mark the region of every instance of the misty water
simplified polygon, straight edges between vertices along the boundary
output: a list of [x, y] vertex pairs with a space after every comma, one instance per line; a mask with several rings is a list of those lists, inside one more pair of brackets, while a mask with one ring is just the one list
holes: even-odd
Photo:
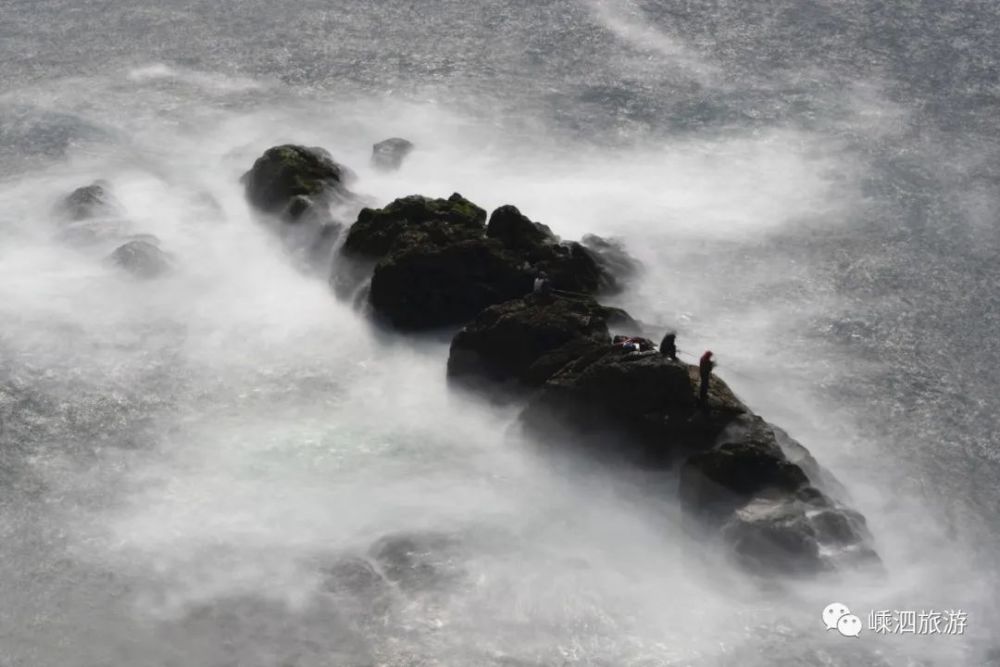
[[[0, 20], [0, 667], [136, 666], [950, 665], [999, 665], [1000, 419], [999, 115], [1000, 5], [977, 1], [633, 0], [218, 1], [204, 0], [3, 0]], [[722, 376], [753, 409], [797, 437], [841, 482], [870, 525], [885, 574], [762, 582], [732, 567], [718, 548], [684, 532], [674, 498], [640, 476], [546, 455], [515, 428], [516, 410], [455, 393], [445, 385], [446, 339], [383, 333], [296, 261], [250, 211], [238, 179], [266, 147], [285, 142], [322, 146], [358, 174], [353, 188], [378, 206], [409, 193], [445, 197], [456, 191], [488, 210], [510, 202], [568, 239], [594, 233], [620, 237], [646, 269], [617, 302], [655, 328], [676, 328], [683, 352], [715, 351]], [[54, 207], [67, 192], [98, 179], [107, 180], [123, 207], [122, 234], [155, 234], [176, 265], [162, 281], [134, 282], [103, 262], [115, 242], [77, 246], [60, 236]], [[869, 610], [961, 610], [969, 615], [964, 636], [840, 636], [823, 628], [820, 610], [836, 600], [866, 620]], [[389, 586], [343, 576], [345, 566], [409, 539], [427, 555], [416, 579]], [[418, 146], [399, 172], [379, 173], [368, 166], [373, 142], [403, 135]]]

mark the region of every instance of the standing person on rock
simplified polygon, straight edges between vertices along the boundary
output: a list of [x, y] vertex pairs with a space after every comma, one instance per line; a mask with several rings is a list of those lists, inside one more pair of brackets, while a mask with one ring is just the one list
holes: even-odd
[[699, 405], [702, 410], [707, 412], [708, 406], [708, 397], [710, 378], [712, 372], [716, 364], [713, 358], [713, 352], [707, 351], [700, 357], [699, 367], [700, 377], [699, 400]]
[[673, 361], [677, 361], [676, 333], [670, 332], [664, 336], [659, 348], [662, 355]]

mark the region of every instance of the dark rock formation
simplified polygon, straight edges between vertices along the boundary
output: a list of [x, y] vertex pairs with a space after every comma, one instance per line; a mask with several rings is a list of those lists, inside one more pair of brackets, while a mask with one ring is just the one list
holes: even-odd
[[491, 215], [486, 230], [486, 235], [491, 238], [495, 238], [508, 248], [530, 253], [542, 246], [558, 243], [558, 239], [548, 226], [532, 221], [522, 214], [516, 207], [509, 205], [498, 207]]
[[718, 528], [724, 541], [740, 564], [757, 573], [768, 574], [811, 573], [835, 568], [841, 565], [876, 565], [880, 562], [871, 547], [871, 538], [862, 515], [841, 505], [816, 487], [818, 480], [811, 479], [804, 469], [788, 459], [779, 443], [774, 429], [762, 419], [748, 413], [733, 421], [717, 439], [712, 449], [691, 457], [680, 470], [680, 497], [683, 508], [703, 526]]
[[365, 272], [356, 268], [358, 263], [374, 264], [369, 300], [376, 313], [397, 329], [425, 329], [464, 323], [486, 308], [530, 293], [534, 277], [545, 270], [555, 289], [586, 295], [598, 291], [605, 277], [591, 253], [577, 243], [560, 243], [547, 227], [531, 222], [510, 205], [497, 210], [486, 227], [484, 211], [456, 193], [446, 200], [412, 196], [396, 200], [382, 209], [363, 209], [349, 231], [343, 247], [344, 256], [354, 261], [354, 266], [339, 266], [333, 278], [339, 294], [351, 293], [356, 287], [356, 279]]
[[581, 240], [583, 246], [595, 257], [605, 276], [601, 291], [611, 293], [620, 291], [624, 285], [636, 275], [640, 269], [640, 263], [629, 255], [620, 240], [614, 239], [607, 239], [591, 234], [586, 234]]
[[291, 220], [299, 219], [306, 210], [315, 207], [317, 201], [342, 198], [350, 195], [345, 186], [350, 179], [350, 171], [334, 161], [328, 152], [321, 148], [312, 148], [296, 145], [282, 145], [268, 149], [242, 178], [247, 197], [251, 204], [263, 212], [284, 216]]
[[101, 180], [90, 185], [76, 189], [60, 201], [54, 209], [59, 222], [58, 240], [77, 245], [89, 245], [120, 238], [125, 235], [129, 222], [122, 217], [124, 209], [112, 193], [109, 185]]
[[[790, 448], [801, 461], [815, 464], [802, 447], [752, 413], [716, 375], [711, 380], [707, 409], [699, 409], [696, 398], [698, 368], [670, 360], [655, 352], [631, 352], [594, 342], [547, 380], [529, 402], [521, 417], [526, 427], [551, 442], [560, 442], [603, 460], [623, 461], [649, 469], [668, 469], [680, 462], [680, 499], [686, 514], [722, 538], [739, 564], [761, 574], [812, 573], [847, 564], [878, 563], [862, 515], [843, 506], [817, 487], [824, 482], [785, 455]], [[520, 367], [532, 368], [530, 359], [520, 361]], [[477, 369], [460, 358], [465, 369]]]
[[[642, 467], [654, 475], [677, 475], [684, 513], [725, 543], [738, 563], [758, 573], [813, 573], [845, 564], [878, 563], [863, 517], [829, 495], [837, 486], [801, 445], [751, 412], [718, 376], [712, 375], [705, 403], [698, 401], [699, 368], [661, 355], [648, 338], [612, 337], [612, 329], [634, 336], [643, 328], [621, 310], [602, 306], [587, 295], [617, 288], [640, 268], [616, 241], [587, 236], [586, 245], [563, 242], [546, 226], [529, 219], [512, 206], [499, 207], [486, 222], [486, 212], [456, 193], [446, 200], [414, 196], [398, 199], [382, 209], [363, 209], [344, 242], [340, 272], [355, 281], [373, 266], [368, 299], [376, 313], [398, 329], [422, 329], [469, 322], [452, 340], [448, 366], [449, 379], [478, 388], [530, 390], [520, 421], [528, 431], [598, 458]], [[406, 537], [376, 545], [372, 555], [386, 577], [404, 587], [436, 579], [437, 569], [429, 564], [441, 545], [421, 545]], [[532, 293], [532, 282], [543, 270], [551, 283], [551, 293]]]
[[761, 418], [751, 416], [748, 412], [735, 419], [717, 438], [717, 443], [711, 449], [693, 456], [684, 464], [681, 476], [681, 500], [688, 509], [710, 517], [725, 517], [756, 495], [772, 492], [791, 495], [810, 484], [808, 478], [800, 467], [788, 461], [768, 425]]
[[258, 210], [276, 216], [271, 224], [290, 250], [307, 265], [328, 270], [330, 257], [343, 225], [335, 220], [331, 212], [331, 205], [341, 205], [354, 199], [354, 195], [345, 186], [353, 177], [347, 168], [335, 162], [325, 149], [290, 145], [272, 147], [262, 155], [242, 178], [248, 200]]
[[665, 467], [707, 443], [722, 429], [726, 420], [746, 409], [721, 384], [710, 398], [708, 415], [698, 412], [696, 402], [697, 370], [681, 362], [672, 362], [656, 352], [633, 352], [610, 344], [570, 362], [548, 380], [530, 401], [521, 418], [528, 428], [555, 440], [575, 443], [601, 457], [620, 458], [644, 466]]
[[[398, 329], [426, 329], [463, 322], [490, 305], [522, 295], [529, 291], [533, 276], [512, 257], [505, 253], [502, 245], [485, 237], [485, 212], [456, 193], [446, 200], [412, 196], [396, 200], [382, 209], [363, 209], [345, 239], [343, 253], [346, 258], [362, 265], [374, 263], [369, 300], [376, 313]], [[347, 276], [358, 277], [364, 273], [348, 264], [337, 267], [335, 281], [345, 284]]]
[[571, 299], [531, 294], [521, 299], [516, 299], [487, 308], [457, 334], [452, 341], [448, 363], [448, 374], [450, 378], [478, 384], [481, 380], [492, 384], [515, 382], [531, 387], [538, 386], [568, 363], [594, 350], [607, 349], [610, 342], [609, 323], [627, 322], [630, 318], [624, 311], [603, 306], [590, 298]]
[[406, 235], [406, 242], [376, 265], [372, 278], [369, 300], [376, 313], [398, 330], [427, 329], [459, 324], [469, 319], [486, 307], [525, 294], [530, 290], [532, 278], [530, 271], [523, 269], [496, 245], [480, 238], [438, 245], [426, 234], [418, 232]]
[[108, 258], [108, 262], [141, 279], [150, 279], [155, 278], [169, 271], [171, 264], [167, 255], [154, 243], [148, 240], [132, 240], [117, 248]]
[[66, 220], [74, 222], [121, 215], [123, 208], [111, 192], [108, 184], [102, 181], [98, 181], [93, 184], [76, 189], [62, 200], [57, 207], [58, 214]]
[[[355, 224], [351, 226], [344, 243], [343, 250], [345, 254], [370, 259], [380, 259], [389, 253], [395, 243], [408, 232], [421, 232], [426, 234], [430, 242], [439, 245], [483, 237], [486, 212], [456, 193], [447, 199], [433, 199], [417, 195], [397, 199], [382, 209], [362, 208]], [[402, 241], [414, 242], [418, 240], [411, 237]]]
[[394, 137], [382, 141], [373, 145], [372, 162], [373, 166], [380, 170], [387, 171], [396, 170], [400, 168], [404, 159], [412, 152], [415, 147], [413, 143], [403, 138]]
[[596, 257], [578, 242], [561, 242], [548, 226], [530, 220], [514, 206], [506, 205], [494, 210], [487, 227], [487, 236], [499, 240], [505, 249], [531, 265], [537, 271], [545, 271], [555, 289], [586, 294], [601, 292], [602, 287], [613, 283], [611, 276], [605, 274]]
[[433, 199], [416, 195], [398, 199], [381, 209], [365, 208], [361, 210], [355, 223], [349, 230], [343, 245], [340, 259], [335, 265], [330, 281], [339, 298], [368, 298], [370, 290], [363, 287], [371, 276], [379, 260], [383, 259], [405, 234], [409, 243], [418, 240], [407, 234], [418, 230], [426, 234], [440, 245], [481, 237], [486, 215], [484, 211], [456, 193], [448, 199]]

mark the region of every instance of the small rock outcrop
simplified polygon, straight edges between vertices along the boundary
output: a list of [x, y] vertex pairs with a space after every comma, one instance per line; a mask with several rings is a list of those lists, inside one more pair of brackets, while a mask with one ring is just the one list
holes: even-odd
[[[447, 199], [431, 199], [419, 196], [401, 198], [381, 209], [363, 209], [348, 233], [342, 249], [344, 257], [373, 267], [369, 300], [376, 313], [395, 328], [406, 330], [427, 329], [465, 323], [489, 306], [518, 298], [531, 291], [534, 278], [542, 271], [547, 272], [553, 288], [584, 295], [599, 291], [604, 273], [593, 256], [579, 243], [562, 243], [543, 225], [531, 222], [511, 205], [496, 210], [486, 225], [486, 212], [457, 193]], [[349, 292], [356, 286], [349, 283], [365, 273], [347, 266], [337, 267], [333, 280], [340, 293]]]
[[351, 177], [347, 169], [333, 160], [329, 152], [321, 148], [296, 145], [281, 145], [268, 149], [242, 178], [248, 200], [258, 210], [296, 220], [309, 210], [319, 201], [350, 196], [346, 186]]
[[110, 187], [105, 181], [98, 181], [90, 185], [78, 188], [62, 199], [57, 207], [57, 211], [64, 220], [71, 222], [77, 222], [101, 218], [120, 216], [123, 210], [121, 205], [110, 191]]
[[563, 242], [546, 225], [531, 221], [514, 206], [506, 205], [498, 208], [491, 214], [487, 229], [487, 236], [501, 242], [504, 248], [532, 266], [535, 271], [544, 271], [551, 281], [554, 288], [579, 294], [592, 294], [601, 292], [603, 287], [612, 283], [611, 277], [601, 268], [596, 257], [578, 242]]
[[530, 253], [544, 246], [556, 244], [559, 240], [548, 226], [532, 221], [525, 216], [515, 207], [511, 205], [505, 205], [498, 208], [491, 214], [486, 230], [486, 236], [499, 240], [505, 247]]
[[680, 501], [687, 513], [699, 520], [699, 525], [717, 529], [739, 563], [749, 570], [767, 575], [797, 573], [805, 574], [834, 569], [840, 565], [878, 565], [879, 560], [871, 546], [871, 539], [863, 515], [842, 505], [817, 487], [819, 480], [813, 478], [799, 465], [789, 460], [772, 427], [759, 417], [748, 412], [731, 422], [717, 438], [711, 448], [688, 459], [680, 470]]
[[325, 149], [294, 145], [283, 145], [268, 149], [242, 178], [248, 201], [258, 210], [271, 216], [272, 225], [290, 250], [301, 258], [306, 265], [328, 271], [330, 257], [343, 225], [333, 218], [331, 206], [344, 206], [356, 198], [346, 186], [353, 176], [347, 168], [335, 162]]
[[413, 151], [415, 147], [413, 143], [403, 138], [393, 137], [379, 142], [373, 145], [372, 164], [377, 170], [388, 171], [398, 170], [401, 166], [404, 159]]
[[167, 254], [160, 249], [155, 241], [144, 239], [134, 239], [120, 246], [108, 257], [108, 262], [140, 279], [151, 279], [161, 276], [170, 270], [171, 263]]
[[455, 336], [451, 344], [448, 366], [448, 378], [470, 384], [539, 386], [568, 363], [593, 351], [607, 348], [611, 340], [609, 324], [631, 321], [624, 311], [603, 306], [589, 298], [571, 299], [531, 294], [524, 297], [492, 306], [484, 310]]
[[75, 245], [90, 245], [118, 239], [126, 235], [129, 224], [123, 217], [124, 208], [113, 194], [110, 185], [103, 181], [98, 181], [90, 185], [78, 188], [60, 200], [55, 209], [55, 215], [58, 222], [57, 239]]

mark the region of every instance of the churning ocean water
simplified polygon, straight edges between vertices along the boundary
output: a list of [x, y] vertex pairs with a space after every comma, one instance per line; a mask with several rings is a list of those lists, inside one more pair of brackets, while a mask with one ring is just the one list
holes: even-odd
[[[565, 666], [1000, 665], [1000, 519], [1000, 225], [1000, 4], [983, 0], [421, 0], [3, 0], [0, 4], [0, 667]], [[517, 413], [447, 391], [447, 341], [381, 334], [316, 276], [304, 273], [250, 213], [238, 179], [266, 147], [287, 142], [322, 146], [357, 173], [356, 189], [378, 206], [409, 193], [445, 197], [457, 191], [488, 210], [508, 202], [569, 238], [592, 232], [619, 237], [646, 268], [619, 302], [642, 321], [677, 329], [682, 351], [715, 350], [723, 377], [753, 409], [790, 432], [838, 477], [868, 521], [887, 572], [877, 580], [841, 576], [761, 585], [684, 531], [670, 496], [646, 493], [642, 479], [543, 460], [532, 443], [510, 429]], [[52, 210], [62, 196], [99, 178], [110, 183], [125, 212], [116, 225], [158, 237], [177, 265], [170, 279], [149, 283], [125, 281], [101, 260], [114, 246], [75, 246], [60, 239]], [[824, 629], [819, 612], [836, 600], [866, 620], [869, 610], [962, 610], [965, 634], [839, 636]], [[397, 544], [418, 544], [430, 554], [425, 576], [388, 590], [349, 564]], [[387, 175], [368, 166], [372, 143], [397, 134], [418, 145], [401, 170]]]

